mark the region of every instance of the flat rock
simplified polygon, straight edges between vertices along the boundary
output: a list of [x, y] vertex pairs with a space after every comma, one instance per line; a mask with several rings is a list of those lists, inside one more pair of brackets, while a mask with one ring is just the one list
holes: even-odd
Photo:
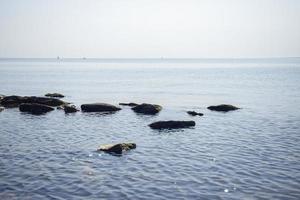
[[236, 107], [232, 105], [225, 104], [221, 104], [221, 105], [214, 106], [210, 106], [206, 108], [213, 111], [225, 112], [232, 111], [240, 109], [241, 108]]
[[93, 103], [91, 104], [82, 104], [81, 106], [81, 110], [84, 112], [112, 112], [121, 110], [121, 108], [115, 106], [110, 104], [102, 103]]
[[159, 122], [155, 122], [149, 125], [151, 127], [149, 128], [156, 129], [177, 129], [193, 127], [196, 125], [195, 121], [157, 121]]
[[66, 105], [67, 103], [61, 100], [54, 98], [43, 97], [29, 96], [19, 96], [13, 95], [11, 96], [5, 96], [1, 101], [1, 105], [5, 107], [18, 107], [20, 104], [25, 103], [34, 103], [39, 104], [56, 107], [57, 106]]
[[32, 103], [22, 103], [24, 104], [20, 104], [19, 109], [21, 112], [25, 112], [37, 115], [43, 114], [54, 110], [55, 109], [49, 106], [40, 104]]
[[65, 96], [59, 93], [48, 93], [44, 95], [47, 97], [60, 98], [64, 98]]
[[64, 108], [63, 109], [65, 113], [74, 113], [80, 111], [75, 107], [77, 106], [71, 105], [72, 106], [67, 105], [62, 107]]
[[199, 113], [194, 111], [187, 111], [188, 114], [192, 116], [203, 116], [204, 114], [203, 113]]
[[132, 150], [130, 149], [134, 149], [136, 148], [136, 144], [134, 143], [121, 143], [117, 144], [111, 144], [99, 146], [101, 147], [96, 151], [103, 151], [108, 153], [121, 154], [125, 151]]
[[137, 113], [145, 114], [150, 115], [154, 115], [161, 111], [162, 109], [162, 107], [160, 105], [150, 104], [143, 103], [143, 104], [138, 105], [132, 108], [133, 111]]
[[119, 105], [124, 106], [134, 107], [140, 104], [132, 103], [119, 103]]

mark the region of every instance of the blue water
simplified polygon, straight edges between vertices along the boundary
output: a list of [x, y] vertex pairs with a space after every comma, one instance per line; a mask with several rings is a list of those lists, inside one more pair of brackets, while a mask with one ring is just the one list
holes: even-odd
[[[43, 95], [49, 92], [59, 92], [66, 95], [66, 100], [79, 106], [83, 103], [104, 102], [118, 105], [119, 102], [154, 103], [162, 105], [164, 110], [156, 116], [144, 116], [135, 114], [127, 107], [114, 114], [85, 113], [65, 114], [61, 111], [57, 110], [41, 116], [20, 113], [17, 109], [6, 109], [0, 113], [0, 199], [296, 199], [300, 199], [300, 63], [282, 62], [219, 62], [151, 62], [147, 61], [129, 62], [82, 62], [11, 60], [1, 60], [0, 65], [0, 94], [11, 95]], [[196, 120], [196, 128], [172, 131], [153, 131], [146, 125], [157, 120]], [[135, 141], [137, 148], [119, 157], [95, 151], [100, 144]], [[213, 112], [206, 109], [207, 106], [226, 102], [243, 108], [237, 111], [226, 113]], [[196, 110], [204, 113], [204, 117], [192, 117], [185, 114], [186, 110]]]

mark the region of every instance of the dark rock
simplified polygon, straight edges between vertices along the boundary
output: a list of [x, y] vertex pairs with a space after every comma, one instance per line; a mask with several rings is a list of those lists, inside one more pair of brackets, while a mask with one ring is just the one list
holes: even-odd
[[160, 105], [150, 104], [143, 103], [143, 104], [138, 105], [132, 108], [132, 110], [136, 112], [136, 113], [140, 113], [149, 115], [153, 115], [156, 114], [162, 110], [162, 107]]
[[159, 122], [155, 122], [149, 125], [152, 129], [174, 129], [187, 128], [195, 126], [195, 121], [157, 121]]
[[81, 110], [84, 112], [112, 112], [121, 110], [121, 108], [115, 106], [110, 104], [102, 103], [94, 103], [92, 104], [85, 104], [81, 105]]
[[119, 105], [123, 106], [127, 106], [134, 107], [140, 104], [132, 103], [119, 103]]
[[65, 96], [59, 93], [48, 93], [44, 95], [47, 97], [60, 98], [66, 97]]
[[4, 110], [4, 107], [0, 107], [0, 112]]
[[187, 111], [188, 114], [192, 116], [198, 116], [196, 115], [200, 116], [203, 116], [204, 114], [203, 113], [199, 113], [194, 111]]
[[32, 103], [22, 103], [24, 104], [20, 104], [19, 109], [22, 112], [27, 112], [29, 113], [38, 115], [46, 113], [54, 110], [55, 109], [49, 106], [40, 104]]
[[226, 112], [236, 110], [241, 108], [239, 108], [232, 105], [222, 104], [220, 105], [214, 106], [210, 106], [206, 108], [213, 111], [215, 111]]
[[78, 111], [80, 111], [76, 108], [77, 107], [73, 105], [71, 106], [67, 105], [63, 107], [63, 108], [66, 114], [67, 113], [74, 113]]
[[120, 143], [118, 144], [112, 144], [100, 146], [100, 148], [96, 151], [103, 151], [108, 153], [121, 154], [125, 151], [132, 150], [130, 149], [134, 149], [136, 148], [136, 144], [134, 143]]
[[1, 105], [5, 107], [17, 107], [22, 103], [24, 103], [24, 99], [25, 101], [24, 97], [14, 95], [12, 96], [7, 96], [2, 98], [1, 101]]
[[16, 107], [23, 103], [32, 103], [41, 104], [49, 106], [53, 106], [53, 107], [57, 106], [66, 105], [67, 103], [61, 100], [55, 98], [39, 97], [34, 96], [26, 97], [28, 96], [22, 97], [23, 96], [18, 96], [12, 95], [14, 96], [5, 96], [1, 101], [1, 105], [3, 105], [5, 107]]

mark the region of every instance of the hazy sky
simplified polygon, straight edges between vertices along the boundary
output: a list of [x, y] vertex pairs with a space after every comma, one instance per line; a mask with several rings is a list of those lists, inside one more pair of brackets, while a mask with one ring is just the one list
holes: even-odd
[[211, 57], [271, 57], [300, 56], [300, 0], [0, 0], [0, 57], [97, 57], [101, 58], [108, 57], [192, 57], [196, 58]]

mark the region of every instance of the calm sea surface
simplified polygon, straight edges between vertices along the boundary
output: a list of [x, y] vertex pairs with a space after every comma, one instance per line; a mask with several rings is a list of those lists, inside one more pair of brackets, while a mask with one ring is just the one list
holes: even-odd
[[[16, 109], [7, 109], [0, 113], [0, 199], [233, 199], [300, 199], [300, 62], [226, 62], [162, 62], [140, 61], [134, 62], [92, 61], [73, 62], [38, 60], [39, 61], [4, 60], [0, 62], [0, 94], [9, 95], [43, 95], [49, 92], [59, 92], [66, 95], [65, 100], [73, 103], [78, 106], [83, 103], [103, 102], [117, 105], [119, 102], [154, 103], [164, 106], [162, 112], [155, 116], [144, 116], [135, 114], [127, 106], [117, 113], [109, 115], [85, 113], [66, 114], [62, 111], [56, 110], [40, 117], [21, 113]], [[153, 131], [146, 125], [158, 120], [196, 120], [196, 128], [172, 131]], [[100, 144], [135, 141], [137, 148], [119, 157], [94, 151]], [[238, 111], [223, 113], [209, 111], [205, 107], [224, 103], [232, 104], [243, 108]], [[191, 117], [186, 114], [187, 109], [205, 113], [203, 117]]]

